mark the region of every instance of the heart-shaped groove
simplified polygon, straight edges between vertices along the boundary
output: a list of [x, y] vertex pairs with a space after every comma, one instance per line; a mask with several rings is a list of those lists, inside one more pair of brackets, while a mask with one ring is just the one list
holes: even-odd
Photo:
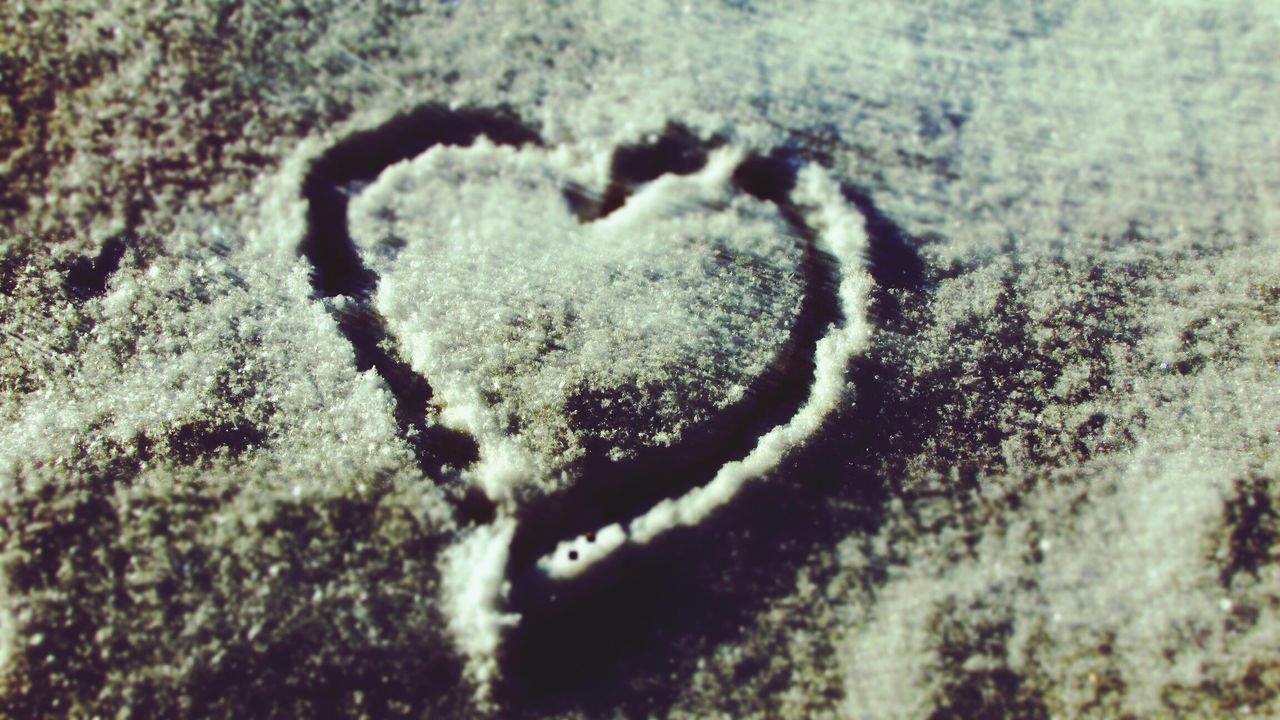
[[[557, 493], [526, 498], [518, 525], [505, 521], [482, 533], [462, 557], [505, 557], [496, 577], [465, 581], [489, 587], [473, 600], [498, 605], [504, 580], [511, 582], [507, 608], [536, 617], [569, 580], [582, 581], [583, 570], [614, 553], [621, 558], [666, 530], [691, 523], [732, 496], [743, 481], [768, 472], [787, 451], [807, 440], [842, 390], [845, 365], [867, 335], [861, 313], [866, 284], [849, 273], [861, 251], [861, 216], [842, 212], [835, 184], [813, 167], [806, 180], [805, 205], [818, 207], [812, 216], [791, 201], [800, 161], [777, 154], [747, 157], [732, 170], [732, 184], [739, 192], [770, 204], [806, 249], [802, 266], [804, 298], [787, 344], [740, 401], [674, 445], [619, 463], [596, 451], [570, 466], [575, 484]], [[397, 355], [385, 321], [372, 303], [379, 277], [365, 265], [348, 228], [348, 203], [393, 164], [418, 156], [435, 146], [466, 146], [483, 136], [496, 145], [542, 147], [538, 136], [507, 113], [427, 107], [396, 119], [374, 131], [354, 135], [332, 147], [313, 164], [303, 183], [310, 221], [300, 252], [312, 263], [315, 294], [346, 299], [332, 305], [342, 332], [353, 345], [361, 369], [375, 368], [395, 394], [401, 434], [413, 445], [424, 472], [436, 478], [472, 464], [480, 455], [476, 444], [464, 435], [444, 429], [429, 416], [432, 391], [426, 380]], [[678, 126], [670, 126], [657, 143], [619, 148], [614, 154], [608, 186], [599, 195], [569, 183], [562, 190], [565, 202], [583, 224], [607, 219], [641, 188], [661, 177], [701, 172], [720, 140], [701, 141]], [[473, 493], [457, 493], [461, 513], [482, 524], [493, 519], [493, 506]], [[586, 394], [577, 399], [577, 416], [589, 423], [594, 399]], [[505, 621], [496, 616], [484, 621], [492, 633]], [[811, 219], [836, 239], [820, 239]], [[579, 549], [595, 553], [578, 566]], [[493, 653], [492, 638], [478, 650]], [[825, 368], [818, 369], [817, 356], [826, 355]]]
[[[359, 252], [349, 230], [349, 204], [388, 167], [439, 146], [468, 146], [481, 136], [500, 146], [543, 146], [539, 136], [505, 110], [452, 110], [430, 105], [395, 118], [380, 127], [351, 135], [334, 145], [313, 162], [303, 182], [303, 193], [308, 202], [308, 227], [299, 251], [312, 264], [312, 283], [318, 297], [342, 297], [330, 306], [342, 333], [353, 346], [359, 370], [376, 369], [393, 393], [400, 432], [414, 450], [420, 466], [430, 477], [451, 479], [480, 456], [475, 442], [465, 434], [448, 429], [431, 418], [431, 384], [396, 352], [396, 339], [389, 336], [386, 322], [371, 301], [379, 280]], [[785, 400], [804, 384], [803, 370], [816, 326], [836, 319], [830, 297], [830, 271], [810, 252], [805, 306], [797, 323], [796, 342], [776, 363], [777, 367], [746, 391], [747, 399], [720, 416], [703, 435], [686, 437], [674, 446], [638, 462], [619, 464], [601, 461], [597, 452], [568, 470], [584, 487], [565, 499], [559, 512], [554, 500], [531, 516], [547, 518], [545, 532], [532, 528], [521, 537], [549, 536], [591, 525], [591, 517], [615, 519], [685, 489], [707, 473], [698, 471], [702, 465], [743, 453], [745, 439], [758, 434], [748, 427], [761, 408], [777, 404], [779, 413], [795, 403]], [[709, 152], [724, 143], [716, 137], [704, 142], [682, 127], [673, 123], [652, 143], [618, 147], [611, 161], [609, 184], [599, 195], [571, 185], [563, 189], [565, 200], [585, 224], [601, 220], [623, 206], [637, 188], [664, 175], [689, 175], [704, 168]], [[736, 169], [733, 181], [750, 195], [773, 202], [781, 199], [794, 181], [794, 167], [779, 158], [750, 158]], [[465, 518], [483, 523], [492, 517], [493, 506], [481, 493], [453, 482]], [[596, 406], [590, 393], [574, 399], [574, 423], [590, 424]], [[646, 474], [661, 479], [644, 487], [626, 481]], [[545, 551], [547, 540], [527, 542], [522, 539], [517, 546]], [[608, 489], [590, 480], [604, 477], [607, 471], [615, 480]], [[760, 182], [765, 177], [780, 178], [784, 186], [771, 188]], [[787, 218], [799, 233], [804, 230], [792, 212]]]

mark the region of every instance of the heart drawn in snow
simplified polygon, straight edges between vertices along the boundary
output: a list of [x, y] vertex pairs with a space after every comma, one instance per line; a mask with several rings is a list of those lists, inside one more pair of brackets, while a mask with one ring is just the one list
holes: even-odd
[[344, 139], [315, 159], [303, 182], [309, 222], [298, 249], [311, 262], [316, 293], [327, 298], [361, 370], [375, 368], [395, 396], [397, 422], [428, 477], [453, 468], [487, 495], [488, 503], [455, 493], [460, 516], [475, 521], [441, 557], [442, 593], [452, 633], [482, 694], [498, 674], [498, 648], [523, 612], [531, 623], [569, 585], [609, 559], [640, 551], [662, 534], [701, 523], [749, 483], [771, 475], [788, 453], [803, 446], [848, 394], [845, 373], [851, 358], [868, 346], [865, 302], [872, 282], [862, 266], [867, 241], [862, 217], [824, 168], [739, 152], [683, 134], [613, 152], [609, 180], [599, 178], [600, 158], [572, 148], [545, 149], [531, 130], [502, 115], [428, 107]]
[[430, 381], [445, 423], [469, 433], [480, 445], [480, 463], [474, 475], [495, 500], [526, 484], [551, 488], [569, 481], [563, 471], [590, 452], [621, 462], [647, 450], [675, 444], [745, 399], [788, 350], [804, 297], [806, 248], [773, 204], [734, 190], [730, 179], [742, 156], [729, 150], [716, 151], [701, 171], [685, 176], [663, 175], [603, 219], [584, 223], [567, 205], [563, 188], [576, 184], [566, 156], [535, 147], [498, 146], [481, 139], [469, 147], [439, 146], [388, 168], [349, 204], [350, 237], [379, 282], [373, 301], [412, 367]]

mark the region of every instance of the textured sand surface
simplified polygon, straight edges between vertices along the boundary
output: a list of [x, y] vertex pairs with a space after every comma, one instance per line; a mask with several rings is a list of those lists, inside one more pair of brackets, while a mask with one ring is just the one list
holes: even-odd
[[[145, 2], [7, 2], [0, 18], [0, 717], [685, 717], [714, 718], [1280, 717], [1280, 9], [1244, 0], [814, 2]], [[681, 504], [807, 409], [829, 388], [838, 402], [704, 515]], [[840, 383], [821, 385], [825, 340], [869, 327]], [[831, 218], [865, 246], [862, 268], [840, 263]], [[656, 506], [673, 510], [650, 542], [627, 524]], [[546, 558], [594, 565], [565, 579]], [[835, 183], [829, 196], [805, 190], [815, 172]]]

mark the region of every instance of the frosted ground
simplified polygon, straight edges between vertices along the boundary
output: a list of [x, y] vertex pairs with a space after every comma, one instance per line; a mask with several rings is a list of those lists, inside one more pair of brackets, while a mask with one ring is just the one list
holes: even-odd
[[214, 3], [166, 9], [128, 0], [110, 3], [6, 3], [0, 10], [0, 585], [0, 716], [9, 717], [1271, 717], [1280, 716], [1280, 124], [1280, 10], [1255, 2], [690, 3]]

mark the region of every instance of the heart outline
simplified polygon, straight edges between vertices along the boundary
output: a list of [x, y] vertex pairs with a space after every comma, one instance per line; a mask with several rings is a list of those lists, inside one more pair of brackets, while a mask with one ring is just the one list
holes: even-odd
[[[536, 134], [521, 125], [510, 113], [472, 110], [455, 111], [429, 105], [392, 120], [381, 128], [347, 138], [332, 147], [313, 163], [304, 180], [303, 194], [308, 202], [308, 229], [298, 251], [313, 264], [313, 286], [321, 298], [342, 295], [355, 299], [355, 307], [338, 307], [334, 314], [344, 335], [357, 348], [381, 347], [386, 337], [386, 325], [368, 305], [377, 278], [367, 270], [351, 242], [333, 242], [334, 238], [346, 233], [346, 203], [363, 182], [369, 182], [389, 163], [412, 157], [435, 145], [467, 145], [482, 135], [500, 144], [542, 144]], [[845, 239], [846, 248], [835, 251], [845, 264], [865, 249], [866, 236], [861, 227], [861, 215], [849, 207], [841, 217], [839, 187], [819, 170], [811, 173], [809, 196], [819, 205], [825, 204], [826, 225], [856, 225], [862, 237], [862, 248], [854, 248], [856, 241]], [[479, 507], [473, 493], [454, 494], [461, 511], [490, 530], [486, 545], [511, 548], [516, 528], [500, 519], [485, 525], [492, 508]], [[844, 328], [849, 331], [844, 345], [865, 347], [868, 332], [860, 306], [856, 315], [849, 313], [858, 303], [857, 299], [840, 301]], [[404, 404], [393, 383], [406, 381], [404, 364], [385, 354], [365, 361], [391, 384], [399, 405]], [[485, 594], [496, 607], [506, 593], [506, 578], [516, 577], [511, 568], [513, 557], [504, 555], [499, 562], [503, 570], [499, 579], [484, 578]], [[401, 145], [362, 157], [357, 149], [376, 137], [385, 140], [389, 136], [403, 141]], [[868, 284], [860, 279], [846, 295], [866, 298]], [[855, 348], [835, 353], [844, 357], [838, 375], [842, 377]], [[798, 435], [791, 444], [800, 446], [818, 427], [814, 425]], [[796, 228], [804, 225], [793, 205], [788, 220]], [[406, 440], [422, 434], [418, 426], [405, 429]], [[421, 444], [414, 443], [421, 465], [425, 453]], [[483, 682], [492, 676], [493, 668], [477, 674]], [[498, 627], [508, 623], [495, 606]], [[422, 389], [410, 393], [413, 399], [423, 399]], [[661, 533], [682, 523], [677, 522], [656, 530]], [[607, 537], [611, 532], [603, 528], [596, 536]], [[698, 485], [684, 495], [703, 489]], [[821, 354], [821, 340], [814, 355]], [[326, 232], [331, 242], [322, 242]], [[780, 459], [781, 452], [769, 451]], [[850, 278], [841, 278], [842, 287]], [[446, 463], [439, 471], [450, 470]]]

